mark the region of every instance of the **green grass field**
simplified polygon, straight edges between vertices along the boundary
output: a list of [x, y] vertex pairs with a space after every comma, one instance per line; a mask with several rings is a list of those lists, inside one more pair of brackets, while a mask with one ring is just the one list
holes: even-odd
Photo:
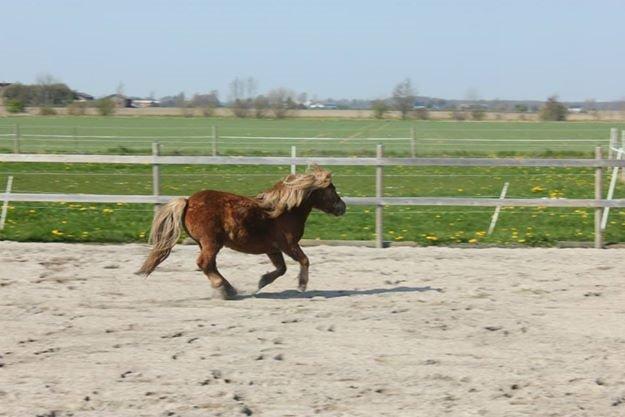
[[[89, 153], [149, 153], [152, 141], [159, 140], [167, 154], [211, 154], [212, 125], [219, 129], [219, 154], [254, 155], [287, 155], [295, 144], [300, 155], [372, 155], [377, 143], [384, 143], [386, 154], [409, 156], [411, 130], [414, 126], [418, 155], [430, 155], [591, 157], [595, 145], [607, 145], [610, 127], [625, 129], [625, 124], [598, 123], [415, 122], [359, 120], [325, 120], [293, 119], [281, 120], [178, 118], [15, 117], [0, 119], [0, 134], [11, 135], [15, 124], [19, 124], [22, 152]], [[435, 207], [387, 207], [384, 216], [386, 239], [393, 241], [416, 241], [423, 244], [479, 243], [549, 245], [561, 240], [589, 241], [593, 236], [593, 211], [581, 209], [503, 208], [495, 234], [485, 236], [493, 209], [487, 208]], [[504, 182], [510, 182], [509, 198], [538, 197], [593, 198], [593, 171], [581, 169], [509, 168], [392, 167], [385, 169], [385, 196], [469, 196], [498, 197]], [[145, 241], [152, 215], [152, 206], [133, 205], [11, 203], [6, 229], [0, 233], [2, 239], [47, 241], [116, 242]], [[0, 165], [0, 189], [9, 175], [14, 175], [14, 192], [54, 192], [120, 194], [151, 194], [151, 167], [72, 164], [4, 164]], [[162, 194], [187, 195], [201, 189], [213, 188], [253, 196], [288, 174], [288, 167], [238, 166], [163, 166], [162, 171]], [[370, 207], [351, 207], [343, 218], [334, 218], [318, 213], [311, 215], [306, 238], [335, 239], [373, 239], [375, 211]], [[345, 196], [370, 196], [374, 194], [374, 173], [371, 167], [333, 167], [337, 188]], [[625, 210], [612, 210], [607, 235], [608, 242], [625, 242]], [[13, 136], [0, 136], [0, 152], [12, 152]], [[625, 185], [618, 184], [616, 198], [625, 196]]]

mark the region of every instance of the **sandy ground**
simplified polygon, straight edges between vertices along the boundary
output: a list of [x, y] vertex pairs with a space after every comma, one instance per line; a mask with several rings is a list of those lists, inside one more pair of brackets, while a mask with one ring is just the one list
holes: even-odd
[[147, 250], [146, 246], [39, 244], [0, 242], [0, 415], [13, 416], [327, 416], [625, 416], [625, 267], [622, 250], [562, 249], [493, 249], [306, 247], [312, 264], [309, 293], [295, 292], [297, 269], [291, 262], [288, 274], [256, 296], [251, 296], [259, 276], [270, 268], [267, 258], [224, 251], [219, 258], [222, 272], [244, 295], [237, 301], [212, 300], [210, 285], [195, 268], [196, 247], [180, 246], [149, 280], [133, 275]]

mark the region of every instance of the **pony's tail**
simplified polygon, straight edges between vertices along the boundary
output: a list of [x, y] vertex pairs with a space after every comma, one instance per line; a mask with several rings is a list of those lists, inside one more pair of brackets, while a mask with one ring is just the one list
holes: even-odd
[[172, 249], [180, 238], [182, 226], [182, 215], [187, 203], [186, 198], [177, 198], [164, 205], [154, 216], [149, 239], [149, 243], [153, 245], [151, 250], [147, 258], [137, 273], [149, 276], [159, 264], [163, 262], [169, 255]]

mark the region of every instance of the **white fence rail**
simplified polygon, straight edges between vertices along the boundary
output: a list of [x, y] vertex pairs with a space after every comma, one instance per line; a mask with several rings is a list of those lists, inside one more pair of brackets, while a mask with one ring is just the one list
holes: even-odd
[[[376, 167], [376, 197], [345, 197], [346, 204], [376, 206], [376, 245], [381, 248], [384, 244], [382, 223], [384, 206], [470, 206], [493, 207], [510, 206], [531, 207], [574, 207], [595, 208], [595, 247], [603, 247], [603, 230], [601, 226], [601, 216], [605, 208], [612, 207], [625, 208], [625, 199], [602, 199], [602, 178], [604, 168], [625, 168], [625, 159], [601, 159], [601, 148], [596, 148], [596, 159], [542, 159], [490, 158], [384, 158], [382, 145], [378, 145], [377, 158], [287, 157], [186, 156], [159, 156], [159, 146], [155, 143], [153, 147], [153, 155], [147, 156], [123, 155], [57, 155], [35, 154], [0, 154], [0, 162], [57, 163], [134, 164], [153, 166], [153, 195], [53, 194], [15, 193], [5, 193], [5, 199], [18, 202], [76, 202], [161, 204], [176, 196], [165, 196], [160, 194], [160, 165], [286, 165], [291, 166], [317, 164], [323, 165], [360, 166]], [[595, 199], [505, 199], [505, 202], [498, 198], [432, 197], [384, 197], [382, 192], [383, 170], [387, 166], [451, 166], [474, 167], [560, 167], [595, 168]]]
[[[419, 130], [422, 136], [418, 138], [417, 131], [414, 126], [410, 129], [393, 130], [397, 136], [389, 137], [365, 137], [359, 136], [367, 133], [360, 131], [354, 136], [349, 136], [355, 132], [345, 130], [345, 136], [331, 128], [327, 136], [316, 136], [296, 135], [278, 136], [271, 134], [255, 136], [231, 134], [220, 133], [216, 125], [190, 129], [196, 134], [183, 135], [162, 133], [158, 136], [142, 134], [116, 134], [102, 134], [91, 130], [107, 128], [102, 126], [77, 126], [71, 127], [49, 126], [27, 126], [21, 127], [19, 123], [0, 125], [5, 133], [0, 133], [0, 139], [4, 139], [13, 149], [13, 153], [55, 149], [62, 149], [67, 152], [90, 152], [96, 150], [109, 153], [115, 153], [114, 147], [130, 147], [135, 150], [147, 150], [152, 141], [159, 140], [166, 146], [166, 150], [204, 152], [217, 157], [220, 148], [227, 153], [239, 152], [243, 153], [251, 149], [268, 153], [275, 152], [277, 147], [297, 144], [305, 148], [324, 147], [328, 143], [341, 144], [341, 150], [345, 152], [345, 145], [356, 152], [371, 152], [369, 144], [384, 143], [389, 145], [389, 151], [398, 152], [414, 157], [420, 152], [429, 154], [435, 150], [477, 150], [484, 151], [492, 146], [502, 150], [528, 151], [545, 150], [573, 150], [578, 151], [604, 143], [602, 138], [580, 137], [562, 137], [550, 139], [537, 137], [515, 138], [469, 137], [441, 138], [427, 132], [432, 130]], [[520, 129], [491, 129], [471, 129], [472, 132], [500, 130], [515, 131]], [[38, 129], [51, 129], [57, 133], [47, 133]], [[136, 126], [122, 128], [134, 130], [141, 128]], [[264, 128], [255, 126], [255, 130]], [[549, 128], [550, 132], [557, 131]], [[445, 129], [450, 131], [459, 129]]]

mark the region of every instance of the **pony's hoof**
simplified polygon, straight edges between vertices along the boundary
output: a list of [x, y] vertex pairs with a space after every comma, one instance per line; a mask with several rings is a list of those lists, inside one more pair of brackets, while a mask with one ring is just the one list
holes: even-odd
[[217, 299], [226, 300], [231, 300], [237, 297], [237, 291], [232, 287], [228, 287], [222, 286], [215, 289], [214, 290], [213, 298]]
[[262, 277], [259, 281], [258, 286], [258, 290], [259, 290], [273, 282], [272, 280], [267, 278], [268, 277]]
[[305, 284], [301, 284], [298, 286], [298, 290], [303, 293], [304, 292], [306, 291], [307, 285]]

